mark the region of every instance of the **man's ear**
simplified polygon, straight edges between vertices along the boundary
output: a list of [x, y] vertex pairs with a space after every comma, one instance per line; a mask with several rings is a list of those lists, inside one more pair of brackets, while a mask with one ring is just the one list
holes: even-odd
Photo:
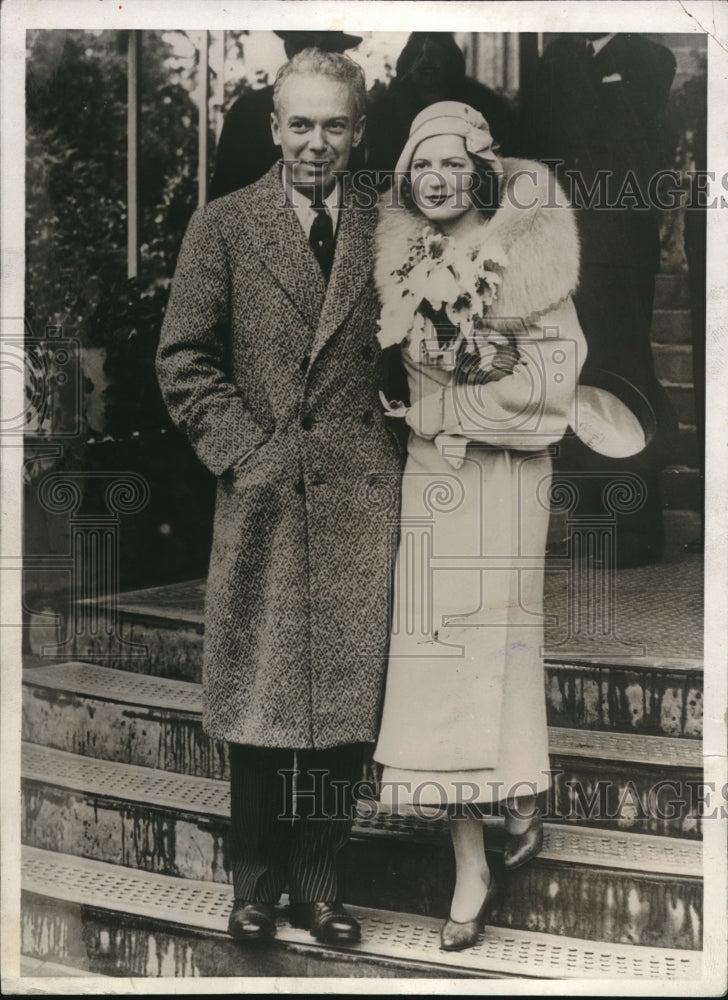
[[358, 147], [362, 140], [364, 134], [366, 123], [366, 116], [362, 115], [354, 125], [352, 145], [354, 147]]
[[280, 138], [280, 126], [275, 112], [271, 112], [270, 121], [272, 138], [275, 145], [279, 146], [281, 145]]

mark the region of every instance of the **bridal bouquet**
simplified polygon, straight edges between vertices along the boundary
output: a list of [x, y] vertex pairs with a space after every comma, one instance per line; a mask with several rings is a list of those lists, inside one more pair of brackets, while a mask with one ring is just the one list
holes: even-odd
[[[408, 353], [414, 361], [435, 364], [447, 370], [457, 369], [464, 378], [483, 382], [501, 378], [510, 373], [521, 359], [513, 337], [488, 328], [487, 311], [496, 298], [501, 279], [498, 271], [507, 264], [507, 254], [499, 244], [485, 240], [464, 251], [456, 247], [452, 238], [425, 226], [417, 238], [409, 241], [409, 254], [402, 266], [391, 273], [401, 294], [392, 294], [385, 303], [380, 317], [378, 339], [383, 348], [405, 342]], [[445, 315], [456, 330], [455, 338], [441, 347], [434, 325], [423, 310], [423, 303], [429, 304], [431, 312], [438, 313], [444, 308]]]

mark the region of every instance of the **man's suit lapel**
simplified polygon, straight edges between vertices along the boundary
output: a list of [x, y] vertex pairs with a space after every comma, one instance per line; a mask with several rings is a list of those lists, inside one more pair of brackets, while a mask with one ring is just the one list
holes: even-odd
[[373, 238], [377, 212], [373, 209], [368, 211], [352, 207], [346, 195], [340, 214], [334, 259], [325, 299], [311, 353], [312, 362], [353, 309], [364, 287], [371, 275]]
[[261, 181], [255, 212], [259, 223], [256, 228], [260, 238], [259, 251], [264, 265], [312, 329], [317, 330], [326, 293], [326, 283], [294, 210], [286, 201], [279, 175], [279, 168], [275, 165]]

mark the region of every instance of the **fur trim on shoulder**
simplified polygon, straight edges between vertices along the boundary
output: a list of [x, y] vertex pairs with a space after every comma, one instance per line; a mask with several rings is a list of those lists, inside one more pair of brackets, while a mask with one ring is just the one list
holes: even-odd
[[411, 242], [416, 240], [424, 225], [424, 219], [397, 203], [396, 195], [388, 191], [381, 196], [379, 207], [379, 216], [375, 236], [374, 280], [382, 301], [392, 295], [397, 282], [393, 274], [407, 259]]
[[[502, 160], [504, 178], [501, 205], [482, 232], [485, 239], [499, 243], [508, 254], [508, 264], [502, 271], [502, 280], [497, 297], [489, 313], [501, 328], [521, 328], [556, 306], [575, 290], [578, 282], [579, 262], [579, 247], [575, 214], [555, 177], [544, 165], [534, 161], [507, 158]], [[375, 280], [383, 303], [392, 296], [401, 294], [392, 273], [406, 261], [411, 241], [416, 239], [426, 222], [422, 216], [403, 207], [384, 194], [380, 208], [376, 235]]]

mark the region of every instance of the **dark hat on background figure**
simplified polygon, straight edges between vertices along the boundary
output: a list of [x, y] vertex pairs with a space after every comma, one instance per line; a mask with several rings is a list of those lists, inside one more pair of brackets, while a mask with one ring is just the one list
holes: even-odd
[[465, 56], [455, 40], [453, 32], [412, 32], [409, 37], [397, 60], [396, 67], [397, 78], [407, 77], [417, 66], [429, 71], [434, 75], [445, 75], [447, 79], [460, 80], [465, 77], [466, 69]]
[[341, 31], [275, 31], [274, 33], [284, 41], [286, 52], [290, 57], [307, 48], [317, 48], [325, 51], [342, 53], [349, 49], [354, 48], [360, 44], [362, 37], [345, 33]]

